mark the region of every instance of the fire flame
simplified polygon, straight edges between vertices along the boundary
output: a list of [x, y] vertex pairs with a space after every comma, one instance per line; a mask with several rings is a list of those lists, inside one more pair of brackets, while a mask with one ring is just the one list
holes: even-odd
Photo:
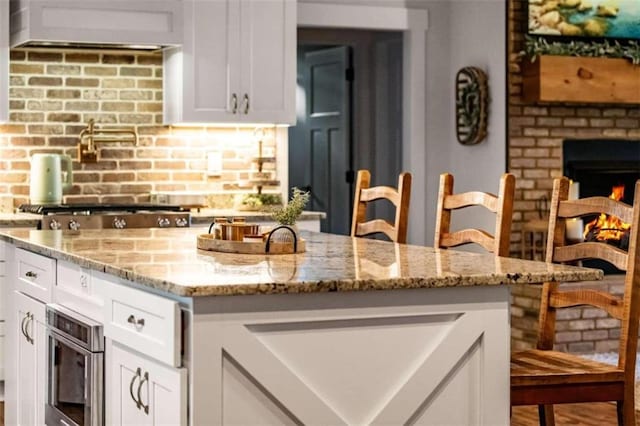
[[[602, 213], [598, 218], [586, 225], [584, 232], [585, 241], [590, 232], [594, 235], [596, 240], [602, 241], [611, 240], [620, 240], [623, 236], [630, 228], [631, 225], [622, 221], [618, 218], [614, 216], [610, 216]], [[612, 187], [612, 192], [609, 198], [618, 201], [624, 198], [624, 185], [621, 185]]]

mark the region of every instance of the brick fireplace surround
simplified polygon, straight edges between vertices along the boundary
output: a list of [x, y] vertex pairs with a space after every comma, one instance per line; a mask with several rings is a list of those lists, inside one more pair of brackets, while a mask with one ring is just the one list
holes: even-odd
[[[517, 178], [511, 252], [515, 256], [520, 254], [520, 229], [526, 221], [537, 218], [535, 201], [543, 196], [550, 197], [553, 178], [562, 176], [562, 140], [567, 139], [631, 139], [640, 140], [640, 105], [592, 104], [530, 104], [522, 101], [522, 77], [518, 54], [524, 47], [524, 38], [527, 28], [527, 0], [509, 0], [509, 47], [508, 168]], [[560, 349], [578, 353], [607, 352], [617, 348], [619, 332], [617, 320], [603, 316], [597, 310], [574, 308], [560, 311], [558, 315], [556, 346]], [[539, 287], [522, 287], [513, 288], [512, 319], [512, 349], [531, 348], [535, 344], [540, 291]], [[604, 283], [592, 284], [598, 286], [613, 286], [622, 289], [622, 276], [607, 275]]]

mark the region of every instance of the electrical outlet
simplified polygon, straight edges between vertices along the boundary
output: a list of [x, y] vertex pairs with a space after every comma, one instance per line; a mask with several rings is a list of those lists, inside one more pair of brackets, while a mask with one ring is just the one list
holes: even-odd
[[222, 155], [221, 151], [208, 151], [207, 154], [207, 176], [221, 176], [223, 167]]

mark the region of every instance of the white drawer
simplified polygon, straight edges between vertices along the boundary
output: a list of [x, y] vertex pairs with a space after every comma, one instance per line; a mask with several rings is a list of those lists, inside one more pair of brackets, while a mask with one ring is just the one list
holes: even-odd
[[95, 272], [70, 262], [60, 260], [57, 263], [57, 277], [56, 284], [53, 291], [53, 301], [101, 323], [104, 321], [104, 298], [102, 293], [98, 287], [94, 282], [94, 276]]
[[101, 285], [105, 285], [104, 326], [104, 335], [141, 353], [178, 368], [181, 364], [181, 332], [180, 309], [177, 302], [126, 286], [104, 281]]
[[52, 300], [52, 289], [56, 280], [56, 260], [18, 248], [15, 253], [16, 269], [16, 290], [20, 291], [32, 297], [45, 303], [50, 303]]
[[0, 259], [0, 277], [2, 277], [6, 276], [7, 267], [6, 266], [6, 262], [4, 259]]

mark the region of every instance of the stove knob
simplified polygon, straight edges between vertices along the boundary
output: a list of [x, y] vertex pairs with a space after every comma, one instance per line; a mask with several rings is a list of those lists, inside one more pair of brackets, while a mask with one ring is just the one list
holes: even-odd
[[68, 228], [71, 230], [76, 231], [80, 229], [80, 223], [73, 219], [69, 221]]
[[125, 228], [127, 224], [124, 218], [116, 217], [113, 221], [113, 228], [118, 229], [123, 229]]
[[57, 230], [61, 229], [61, 225], [60, 222], [54, 219], [52, 219], [49, 225], [49, 228], [52, 230]]
[[169, 219], [165, 217], [158, 217], [157, 222], [158, 227], [163, 228], [169, 227], [170, 225], [171, 224]]
[[186, 218], [180, 217], [175, 219], [175, 223], [176, 227], [187, 227], [188, 225], [188, 221]]

